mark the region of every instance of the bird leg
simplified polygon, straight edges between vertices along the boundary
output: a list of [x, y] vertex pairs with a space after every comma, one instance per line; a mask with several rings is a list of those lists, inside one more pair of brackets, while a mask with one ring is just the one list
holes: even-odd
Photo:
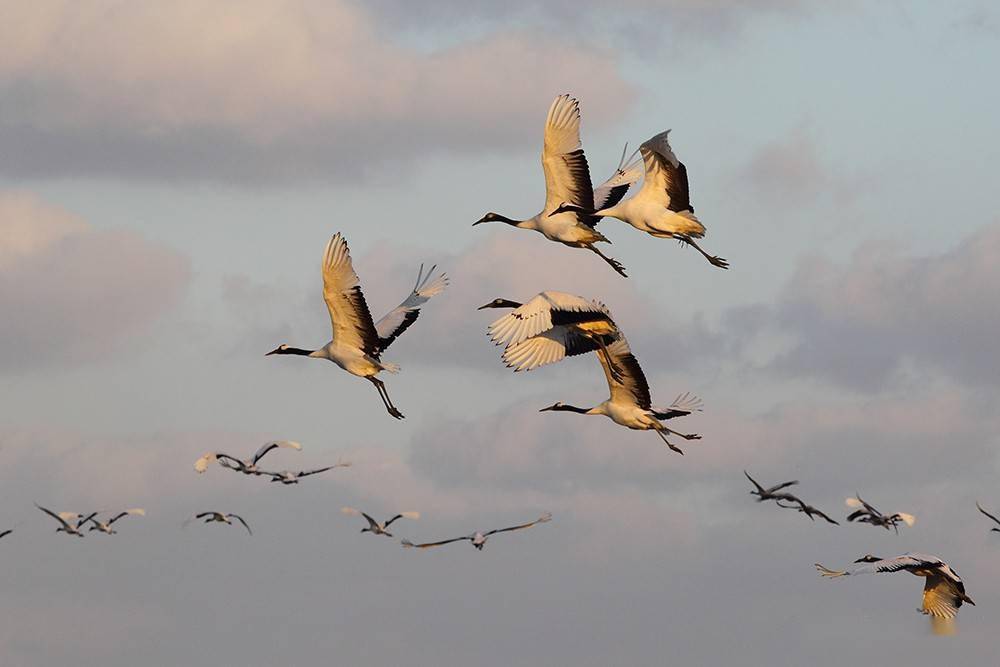
[[599, 255], [607, 263], [618, 273], [623, 277], [628, 277], [622, 264], [616, 260], [605, 255], [597, 248], [592, 244], [588, 244], [582, 247], [584, 247]]
[[694, 440], [701, 439], [701, 436], [698, 434], [684, 434], [677, 431], [671, 429], [665, 426], [661, 425], [662, 430], [666, 432], [683, 438], [687, 440]]
[[716, 256], [710, 255], [705, 251], [690, 237], [686, 235], [677, 235], [678, 239], [694, 248], [700, 253], [713, 265], [723, 269], [727, 269], [730, 268], [726, 259]]
[[374, 376], [367, 377], [375, 386], [383, 403], [390, 415], [397, 419], [403, 419], [404, 415], [393, 405], [383, 382]]
[[682, 450], [668, 441], [666, 436], [660, 429], [654, 430], [657, 434], [670, 449], [682, 455], [684, 454]]

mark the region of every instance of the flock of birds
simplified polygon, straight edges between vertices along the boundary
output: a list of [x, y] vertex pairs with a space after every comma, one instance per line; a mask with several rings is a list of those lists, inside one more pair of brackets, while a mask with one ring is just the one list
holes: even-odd
[[[490, 211], [473, 225], [495, 222], [538, 232], [551, 241], [593, 252], [625, 278], [625, 267], [594, 245], [609, 240], [595, 227], [603, 217], [614, 217], [656, 238], [674, 239], [698, 251], [711, 265], [727, 270], [728, 262], [703, 250], [697, 241], [706, 233], [691, 204], [687, 171], [668, 144], [669, 129], [650, 138], [627, 158], [627, 143], [616, 170], [605, 182], [594, 188], [581, 142], [579, 102], [566, 94], [553, 101], [546, 120], [542, 156], [546, 195], [544, 208], [531, 218], [517, 220]], [[499, 297], [478, 308], [510, 310], [488, 326], [488, 336], [502, 349], [501, 360], [515, 371], [528, 371], [578, 355], [594, 353], [604, 373], [610, 397], [589, 409], [557, 402], [539, 410], [603, 416], [628, 429], [654, 432], [672, 452], [684, 454], [674, 438], [690, 441], [701, 439], [698, 434], [676, 431], [665, 423], [703, 409], [701, 400], [685, 391], [666, 407], [654, 406], [644, 373], [607, 306], [599, 301], [556, 291], [543, 291], [523, 303]], [[403, 419], [379, 373], [398, 373], [399, 366], [381, 358], [391, 344], [417, 320], [422, 306], [449, 286], [448, 276], [420, 269], [414, 288], [398, 306], [375, 322], [368, 307], [344, 237], [339, 232], [327, 242], [322, 261], [323, 295], [331, 318], [332, 340], [317, 349], [304, 349], [283, 344], [266, 354], [302, 356], [331, 361], [347, 372], [373, 384], [388, 414], [396, 419]], [[849, 570], [839, 571], [815, 564], [824, 577], [840, 577], [870, 573], [906, 571], [926, 579], [921, 613], [950, 620], [963, 603], [974, 604], [957, 573], [938, 557], [909, 553], [893, 558], [861, 557]], [[243, 475], [288, 485], [351, 464], [343, 462], [313, 469], [269, 471], [261, 468], [261, 460], [275, 449], [301, 450], [299, 443], [283, 440], [266, 443], [246, 460], [221, 452], [208, 452], [194, 463], [195, 472], [204, 473], [212, 463]], [[112, 513], [57, 512], [36, 506], [59, 524], [56, 531], [83, 538], [86, 530], [115, 535], [115, 524], [125, 517], [146, 515], [140, 507]], [[773, 500], [777, 506], [837, 524], [836, 520], [786, 490], [799, 482], [789, 481], [765, 488], [745, 472], [758, 502]], [[901, 512], [885, 515], [856, 494], [845, 502], [852, 511], [846, 519], [898, 532], [899, 524], [914, 525], [914, 516]], [[480, 551], [492, 535], [526, 529], [550, 521], [551, 513], [526, 523], [429, 542], [400, 541], [404, 548], [426, 549], [467, 540]], [[363, 517], [368, 524], [360, 531], [391, 538], [390, 526], [400, 519], [419, 519], [419, 512], [400, 512], [382, 522], [355, 508], [343, 507], [342, 513]], [[198, 512], [184, 522], [240, 524], [252, 535], [250, 524], [241, 515], [213, 510]], [[977, 504], [978, 510], [998, 525], [990, 530], [1000, 532], [1000, 520]], [[625, 195], [642, 178], [643, 184], [630, 198]], [[14, 530], [0, 531], [0, 539]]]

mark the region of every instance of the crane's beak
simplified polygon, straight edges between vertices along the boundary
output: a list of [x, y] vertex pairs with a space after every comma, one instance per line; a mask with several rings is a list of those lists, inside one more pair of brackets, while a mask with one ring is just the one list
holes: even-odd
[[282, 349], [279, 347], [265, 354], [265, 356], [270, 356], [279, 353]]
[[490, 308], [492, 307], [494, 302], [492, 301], [488, 303], [481, 306], [477, 308], [477, 310], [481, 310]]
[[474, 226], [488, 222], [490, 221], [484, 217], [484, 218], [481, 219], [473, 223], [472, 226]]
[[546, 407], [539, 410], [539, 412], [551, 411], [555, 409], [557, 405], [551, 405], [553, 406]]

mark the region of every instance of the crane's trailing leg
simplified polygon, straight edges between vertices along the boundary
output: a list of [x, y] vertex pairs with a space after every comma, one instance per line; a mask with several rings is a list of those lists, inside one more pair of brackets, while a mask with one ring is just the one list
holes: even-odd
[[680, 241], [694, 248], [700, 253], [713, 265], [723, 269], [727, 269], [730, 268], [726, 259], [716, 256], [710, 255], [705, 251], [689, 236], [680, 234], [676, 236]]
[[670, 449], [682, 455], [684, 454], [682, 450], [670, 442], [668, 440], [665, 434], [660, 430], [655, 430], [657, 434]]
[[397, 419], [403, 419], [404, 415], [394, 406], [389, 398], [383, 382], [376, 377], [370, 376], [368, 378], [375, 386], [383, 403], [390, 415]]
[[597, 254], [606, 262], [618, 273], [623, 277], [628, 277], [624, 267], [621, 263], [616, 260], [605, 255], [597, 248], [592, 244], [588, 244], [583, 246]]

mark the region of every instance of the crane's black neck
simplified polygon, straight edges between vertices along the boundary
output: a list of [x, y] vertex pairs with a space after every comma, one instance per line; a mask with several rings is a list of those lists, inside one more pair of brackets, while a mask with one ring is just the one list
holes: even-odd
[[309, 356], [316, 350], [310, 350], [286, 346], [286, 347], [276, 349], [272, 354], [285, 355], [290, 355]]
[[583, 408], [575, 406], [562, 404], [551, 407], [550, 409], [553, 411], [565, 411], [572, 412], [580, 414], [587, 414], [590, 410], [590, 408]]

